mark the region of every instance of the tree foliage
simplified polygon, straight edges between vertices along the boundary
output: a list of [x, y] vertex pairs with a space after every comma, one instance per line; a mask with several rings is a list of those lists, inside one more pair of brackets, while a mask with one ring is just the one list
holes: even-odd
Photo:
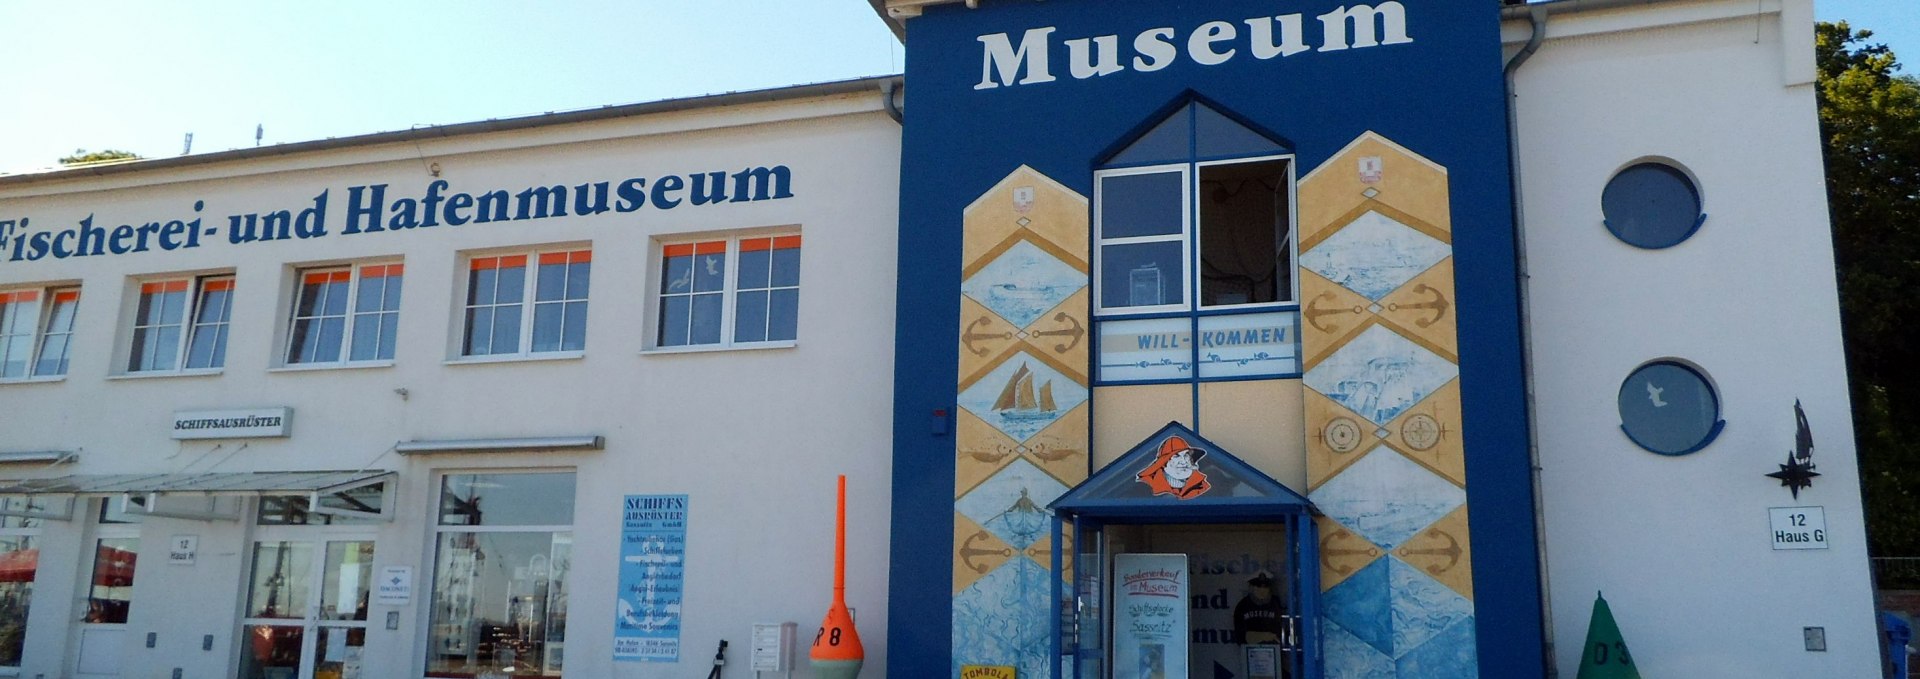
[[1920, 556], [1920, 417], [1920, 324], [1920, 79], [1900, 74], [1896, 55], [1884, 45], [1869, 42], [1871, 31], [1854, 31], [1847, 23], [1821, 23], [1816, 27], [1817, 93], [1837, 265], [1857, 443], [1866, 496], [1870, 551], [1877, 556]]
[[72, 155], [60, 158], [58, 162], [64, 166], [120, 160], [137, 160], [142, 158], [133, 152], [110, 149], [89, 152], [85, 149], [76, 149]]

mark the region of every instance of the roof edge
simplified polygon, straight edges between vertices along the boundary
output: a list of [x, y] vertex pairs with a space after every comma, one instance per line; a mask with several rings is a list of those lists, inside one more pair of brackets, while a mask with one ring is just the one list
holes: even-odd
[[407, 129], [191, 155], [71, 167], [49, 171], [0, 175], [0, 187], [15, 186], [98, 177], [367, 146], [453, 137], [711, 108], [786, 101], [869, 92], [881, 94], [883, 85], [890, 82], [897, 87], [905, 81], [902, 75], [885, 75], [767, 89], [702, 95], [586, 109], [443, 125], [425, 125]]

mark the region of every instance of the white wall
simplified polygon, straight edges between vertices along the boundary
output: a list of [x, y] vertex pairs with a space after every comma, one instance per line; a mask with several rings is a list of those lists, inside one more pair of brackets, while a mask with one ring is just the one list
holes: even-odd
[[[1519, 74], [1518, 105], [1531, 288], [1532, 361], [1558, 668], [1570, 677], [1580, 659], [1595, 593], [1604, 590], [1642, 675], [1876, 677], [1876, 644], [1813, 91], [1805, 82], [1811, 22], [1806, 0], [1788, 0], [1791, 54], [1783, 55], [1780, 3], [1769, 0], [1757, 14], [1754, 2], [1703, 2], [1553, 17], [1547, 42]], [[1705, 367], [1723, 402], [1724, 433], [1702, 452], [1673, 459], [1641, 450], [1622, 435], [1615, 399], [1622, 380], [1639, 364], [1670, 356]], [[1615, 171], [1645, 156], [1676, 160], [1700, 180], [1708, 221], [1692, 239], [1666, 251], [1642, 251], [1615, 240], [1601, 223], [1600, 192]], [[1767, 507], [1824, 506], [1833, 548], [1823, 551], [1772, 551]], [[1804, 403], [1817, 447], [1818, 480], [1795, 501], [1767, 472], [1776, 471], [1795, 442], [1794, 400]], [[1825, 626], [1828, 652], [1803, 651], [1802, 627]], [[1525, 40], [1525, 25], [1508, 24], [1508, 41]]]
[[[376, 566], [412, 565], [417, 590], [397, 632], [384, 630], [385, 606], [373, 608], [365, 677], [419, 677], [424, 652], [438, 472], [520, 467], [571, 468], [578, 472], [567, 676], [655, 677], [704, 675], [719, 639], [732, 641], [732, 676], [743, 676], [751, 623], [793, 621], [809, 633], [826, 611], [831, 586], [834, 474], [849, 475], [849, 604], [858, 610], [871, 674], [884, 675], [893, 329], [899, 126], [882, 114], [877, 93], [722, 108], [74, 180], [0, 187], [0, 220], [30, 216], [36, 229], [67, 228], [91, 212], [106, 226], [185, 216], [202, 199], [209, 227], [230, 214], [303, 205], [323, 189], [330, 190], [329, 236], [305, 241], [232, 245], [207, 237], [200, 249], [0, 264], [0, 286], [70, 280], [84, 284], [71, 371], [63, 382], [0, 385], [0, 450], [78, 449], [80, 462], [54, 470], [15, 465], [0, 475], [378, 468], [399, 471], [398, 520], [380, 528]], [[655, 237], [731, 229], [797, 226], [804, 237], [799, 339], [792, 348], [643, 356]], [[792, 169], [794, 198], [372, 234], [340, 235], [348, 186], [390, 183], [388, 200], [424, 191], [432, 163], [462, 192], [785, 165]], [[220, 676], [233, 661], [249, 528], [234, 524], [166, 521], [146, 527], [129, 637], [160, 632], [157, 648], [130, 650], [127, 676]], [[595, 267], [585, 356], [575, 359], [450, 366], [465, 250], [558, 243], [592, 243]], [[390, 367], [273, 372], [295, 264], [402, 255], [407, 266], [396, 359]], [[622, 497], [652, 492], [691, 495], [682, 657], [679, 665], [611, 662]], [[224, 372], [214, 376], [112, 377], [127, 359], [122, 315], [130, 312], [130, 276], [229, 268], [238, 287]], [[79, 545], [49, 550], [35, 602], [24, 676], [64, 676], [84, 563]], [[268, 405], [294, 408], [292, 437], [226, 444], [169, 440], [174, 410]], [[383, 452], [399, 440], [570, 435], [605, 435], [604, 452], [402, 456]], [[159, 549], [173, 533], [201, 535], [199, 564], [170, 568]], [[53, 522], [48, 535], [78, 533], [83, 524]], [[200, 634], [216, 634], [216, 649], [200, 651]]]

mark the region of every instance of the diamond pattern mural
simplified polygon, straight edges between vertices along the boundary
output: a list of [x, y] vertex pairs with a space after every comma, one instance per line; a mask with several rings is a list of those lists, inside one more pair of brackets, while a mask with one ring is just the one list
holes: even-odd
[[1305, 358], [1310, 497], [1321, 511], [1325, 676], [1379, 678], [1471, 677], [1478, 675], [1463, 457], [1459, 442], [1458, 337], [1452, 314], [1454, 292], [1447, 170], [1376, 134], [1367, 133], [1310, 173], [1301, 181], [1302, 354]]
[[1088, 200], [1030, 168], [1021, 166], [967, 207], [964, 216], [960, 335], [955, 345], [962, 378], [957, 396], [962, 426], [956, 441], [956, 526], [954, 573], [952, 675], [964, 664], [1013, 665], [1022, 677], [1050, 677], [1051, 605], [1051, 515], [1043, 508], [1072, 485], [1085, 479], [1087, 461], [1086, 292], [1089, 286]]
[[1377, 302], [1435, 264], [1451, 255], [1451, 246], [1376, 211], [1368, 211], [1300, 257], [1301, 266]]
[[1020, 350], [971, 385], [967, 385], [959, 395], [959, 405], [1017, 442], [1024, 442], [1088, 399], [1086, 386], [1026, 352]]
[[1087, 275], [1027, 241], [1019, 241], [962, 284], [962, 292], [1020, 329], [1031, 325], [1045, 313], [1088, 284]]
[[1376, 424], [1384, 425], [1459, 375], [1457, 366], [1384, 326], [1376, 325], [1362, 332], [1307, 373], [1304, 378], [1306, 385]]
[[1318, 488], [1312, 495], [1313, 502], [1323, 513], [1371, 542], [1390, 549], [1403, 543], [1465, 503], [1466, 491], [1386, 447], [1377, 447], [1356, 463]]
[[977, 581], [954, 597], [953, 654], [953, 673], [957, 676], [962, 664], [1014, 664], [1022, 677], [1046, 677], [1046, 649], [1050, 649], [1051, 632], [1048, 601], [1050, 596], [1049, 569], [1025, 557], [1016, 557]]
[[1013, 547], [1023, 549], [1050, 534], [1050, 515], [1043, 508], [1069, 488], [1025, 459], [1018, 459], [955, 502], [956, 510]]

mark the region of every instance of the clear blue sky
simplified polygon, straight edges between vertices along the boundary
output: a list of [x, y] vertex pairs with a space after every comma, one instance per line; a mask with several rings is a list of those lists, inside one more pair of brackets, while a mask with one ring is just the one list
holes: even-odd
[[[264, 124], [268, 144], [599, 106], [900, 72], [903, 50], [863, 0], [584, 0], [533, 3], [496, 0], [335, 0], [295, 3], [230, 0], [153, 1], [0, 0], [0, 173], [44, 168], [77, 148], [129, 150], [150, 157], [178, 155], [188, 131], [196, 153], [254, 145], [255, 126]], [[1872, 29], [1913, 64], [1920, 64], [1920, 0], [1819, 0], [1818, 17]]]
[[543, 2], [416, 0], [332, 0], [292, 3], [233, 0], [142, 1], [0, 0], [0, 173], [47, 167], [76, 148], [129, 150], [149, 157], [178, 155], [188, 131], [196, 153], [253, 146], [256, 125], [264, 124], [267, 144], [661, 99], [895, 73], [902, 69], [903, 48], [864, 0], [574, 0]]

